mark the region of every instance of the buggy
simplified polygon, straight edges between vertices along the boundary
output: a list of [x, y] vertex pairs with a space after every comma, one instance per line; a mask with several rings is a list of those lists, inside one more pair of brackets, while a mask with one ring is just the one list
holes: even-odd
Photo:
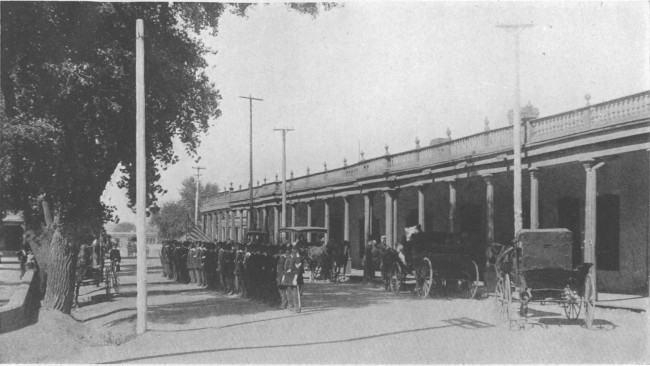
[[446, 292], [453, 288], [468, 298], [473, 298], [476, 294], [479, 283], [479, 269], [476, 263], [469, 254], [472, 250], [471, 245], [453, 243], [449, 240], [454, 234], [439, 232], [421, 232], [416, 228], [406, 228], [407, 238], [402, 255], [392, 249], [387, 250], [387, 253], [393, 252], [393, 254], [384, 255], [383, 258], [393, 257], [390, 272], [389, 284], [390, 290], [397, 294], [403, 290], [408, 274], [414, 274], [415, 280], [415, 292], [423, 299], [428, 298], [433, 290], [438, 290]]
[[529, 302], [538, 302], [542, 305], [549, 303], [556, 303], [561, 305], [567, 318], [573, 320], [578, 318], [584, 305], [585, 326], [590, 329], [593, 323], [595, 306], [595, 286], [593, 276], [593, 263], [584, 263], [572, 269], [572, 232], [566, 229], [537, 229], [533, 230], [520, 230], [511, 245], [504, 247], [497, 256], [495, 266], [497, 277], [495, 292], [495, 310], [499, 319], [510, 322], [512, 318], [511, 305], [514, 301], [519, 301], [519, 316], [527, 317]]

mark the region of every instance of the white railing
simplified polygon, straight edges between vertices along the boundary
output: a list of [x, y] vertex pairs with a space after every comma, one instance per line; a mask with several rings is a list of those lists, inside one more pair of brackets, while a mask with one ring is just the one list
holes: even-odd
[[[308, 175], [288, 180], [287, 186], [288, 192], [320, 188], [354, 181], [361, 178], [419, 166], [427, 166], [438, 163], [460, 159], [468, 156], [509, 149], [512, 145], [512, 126], [501, 128], [418, 149], [361, 161], [349, 166]], [[530, 143], [543, 141], [575, 133], [650, 117], [650, 91], [648, 91], [563, 113], [534, 120], [523, 125], [522, 132], [522, 141]], [[220, 193], [207, 199], [204, 207], [208, 209], [212, 207], [227, 207], [228, 203], [247, 200], [250, 196], [247, 190]], [[254, 188], [255, 199], [281, 193], [279, 182], [272, 182]]]

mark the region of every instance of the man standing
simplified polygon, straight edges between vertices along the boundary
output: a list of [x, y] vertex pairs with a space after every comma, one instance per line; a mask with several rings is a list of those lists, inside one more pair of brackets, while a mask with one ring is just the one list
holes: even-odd
[[300, 254], [300, 247], [297, 241], [293, 243], [290, 256], [285, 261], [285, 278], [284, 283], [287, 288], [287, 293], [290, 305], [297, 313], [301, 313], [301, 302], [300, 293], [298, 289], [298, 279], [300, 271], [302, 267], [302, 258]]
[[120, 271], [121, 255], [119, 249], [119, 244], [115, 243], [109, 252], [109, 256], [111, 263], [111, 270], [115, 270], [113, 271], [118, 272]]
[[280, 309], [286, 309], [288, 305], [287, 291], [287, 287], [284, 283], [285, 270], [285, 266], [288, 252], [287, 247], [284, 243], [280, 247], [280, 251], [276, 268], [276, 282], [281, 299]]

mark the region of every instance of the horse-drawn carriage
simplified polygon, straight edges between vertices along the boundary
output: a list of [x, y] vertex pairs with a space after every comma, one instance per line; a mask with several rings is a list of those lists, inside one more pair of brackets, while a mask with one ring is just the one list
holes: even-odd
[[469, 254], [476, 250], [472, 245], [451, 240], [454, 234], [439, 232], [421, 232], [418, 227], [405, 228], [407, 241], [401, 250], [387, 249], [382, 256], [382, 260], [387, 260], [391, 263], [389, 268], [386, 264], [382, 266], [390, 270], [387, 280], [390, 290], [397, 294], [404, 290], [407, 275], [413, 274], [415, 278], [415, 292], [423, 299], [429, 297], [432, 290], [437, 290], [447, 293], [452, 290], [458, 292], [467, 298], [474, 298], [479, 284], [479, 269], [475, 261]]
[[280, 232], [292, 233], [300, 237], [298, 239], [302, 246], [301, 250], [307, 261], [307, 266], [310, 272], [310, 282], [314, 282], [315, 279], [322, 278], [335, 282], [340, 280], [342, 274], [342, 281], [345, 281], [346, 268], [349, 254], [349, 243], [329, 240], [325, 243], [319, 240], [314, 240], [314, 237], [310, 243], [306, 239], [306, 234], [310, 234], [323, 235], [327, 234], [327, 229], [322, 227], [300, 226], [302, 227], [287, 227], [280, 229]]
[[78, 255], [77, 267], [75, 275], [75, 290], [74, 303], [75, 307], [79, 306], [78, 298], [80, 287], [92, 285], [99, 287], [103, 284], [104, 289], [106, 296], [119, 293], [119, 278], [117, 272], [118, 263], [105, 256], [106, 253], [105, 248], [96, 245], [92, 246], [82, 245]]
[[543, 305], [547, 303], [557, 303], [561, 305], [567, 318], [573, 320], [578, 318], [584, 303], [584, 313], [586, 326], [590, 328], [593, 324], [595, 305], [595, 285], [593, 279], [593, 263], [584, 263], [572, 269], [572, 233], [566, 229], [540, 229], [536, 230], [520, 230], [511, 245], [503, 247], [497, 256], [495, 266], [497, 277], [495, 292], [495, 309], [499, 318], [510, 323], [512, 317], [511, 305], [516, 299], [520, 303], [519, 316], [527, 317], [529, 302], [537, 302]]

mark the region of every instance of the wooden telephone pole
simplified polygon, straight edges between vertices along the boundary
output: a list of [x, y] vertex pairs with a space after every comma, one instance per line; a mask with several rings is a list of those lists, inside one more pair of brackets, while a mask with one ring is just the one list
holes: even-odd
[[502, 24], [497, 27], [513, 33], [515, 37], [515, 85], [513, 98], [514, 100], [513, 123], [514, 166], [513, 198], [514, 206], [514, 235], [523, 228], [522, 209], [522, 193], [521, 160], [521, 123], [520, 88], [520, 35], [522, 30], [532, 27], [532, 24]]
[[278, 131], [282, 132], [282, 141], [283, 145], [282, 150], [282, 213], [281, 224], [283, 228], [286, 227], [286, 166], [286, 133], [294, 130], [291, 128], [274, 128], [274, 131]]
[[144, 27], [142, 19], [137, 19], [136, 22], [136, 209], [137, 261], [137, 270], [136, 283], [137, 281], [136, 310], [137, 321], [136, 328], [137, 334], [142, 334], [146, 332], [147, 328], [147, 288], [146, 283], [147, 269], [146, 256], [146, 182], [145, 107], [144, 52]]
[[249, 100], [250, 130], [249, 128], [249, 174], [249, 188], [250, 202], [248, 222], [248, 228], [250, 231], [251, 224], [255, 222], [255, 217], [253, 195], [253, 147], [252, 128], [253, 124], [252, 109], [252, 104], [253, 100], [259, 101], [263, 101], [263, 99], [255, 98], [250, 95], [248, 96], [250, 97], [240, 96], [240, 98], [247, 99]]

